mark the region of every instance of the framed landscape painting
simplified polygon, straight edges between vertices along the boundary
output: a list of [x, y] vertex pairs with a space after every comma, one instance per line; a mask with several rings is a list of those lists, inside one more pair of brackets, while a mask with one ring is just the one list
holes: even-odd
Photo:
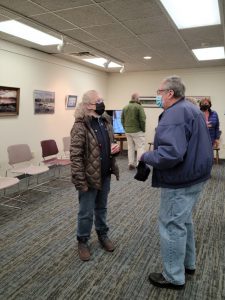
[[0, 116], [14, 116], [19, 114], [19, 106], [20, 92], [20, 88], [0, 86]]
[[37, 114], [54, 114], [55, 110], [55, 92], [46, 91], [38, 90], [34, 90], [34, 113]]
[[140, 103], [144, 106], [143, 107], [155, 108], [159, 108], [156, 104], [155, 96], [140, 96], [139, 99]]

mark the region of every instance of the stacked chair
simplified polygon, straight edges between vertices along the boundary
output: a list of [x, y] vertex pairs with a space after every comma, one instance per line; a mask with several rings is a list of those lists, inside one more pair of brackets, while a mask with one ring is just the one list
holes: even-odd
[[59, 152], [58, 147], [55, 140], [51, 139], [47, 139], [49, 140], [43, 140], [41, 141], [42, 155], [43, 159], [43, 163], [49, 167], [53, 167], [55, 171], [54, 174], [58, 169], [58, 175], [59, 173], [58, 179], [63, 179], [63, 177], [61, 177], [61, 168], [67, 166], [71, 164], [71, 163], [70, 159], [66, 158], [59, 157]]
[[[14, 144], [16, 145], [11, 145], [7, 147], [9, 161], [8, 162], [11, 167], [11, 168], [7, 170], [7, 174], [9, 172], [16, 174], [17, 176], [22, 175], [25, 177], [27, 185], [27, 189], [33, 189], [41, 191], [45, 192], [44, 191], [43, 189], [39, 189], [39, 186], [43, 185], [43, 183], [39, 183], [39, 175], [44, 173], [48, 171], [49, 169], [47, 166], [43, 165], [36, 165], [32, 164], [33, 157], [30, 148], [27, 144]], [[34, 176], [38, 177], [37, 178], [37, 184], [33, 187], [30, 186], [30, 179]]]

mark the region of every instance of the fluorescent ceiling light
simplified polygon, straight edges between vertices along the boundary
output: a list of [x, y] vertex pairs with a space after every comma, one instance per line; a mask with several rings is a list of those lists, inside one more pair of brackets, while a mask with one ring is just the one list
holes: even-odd
[[17, 21], [11, 20], [8, 21], [0, 22], [0, 31], [2, 31], [8, 34], [36, 43], [44, 46], [49, 45], [53, 45], [62, 43], [61, 42], [61, 40], [50, 35], [33, 28]]
[[146, 60], [149, 60], [153, 57], [149, 56], [142, 57]]
[[195, 55], [196, 56], [198, 60], [211, 60], [220, 59], [224, 59], [225, 57], [224, 47], [214, 47], [210, 48], [206, 48], [194, 49], [192, 50]]
[[218, 0], [160, 0], [163, 5], [179, 29], [206, 26], [212, 25], [221, 24], [220, 15], [219, 11]]
[[[88, 59], [82, 59], [85, 61], [99, 66], [104, 67], [105, 67], [105, 63], [107, 62], [107, 59], [103, 58], [92, 58]], [[116, 68], [121, 67], [121, 65], [111, 61], [108, 65], [107, 68]]]

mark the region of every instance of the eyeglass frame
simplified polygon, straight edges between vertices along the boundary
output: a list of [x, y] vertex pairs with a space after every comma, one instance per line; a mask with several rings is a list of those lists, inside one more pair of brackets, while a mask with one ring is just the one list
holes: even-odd
[[171, 89], [159, 89], [156, 91], [157, 95], [161, 95], [159, 94], [165, 91], [169, 91]]
[[97, 105], [95, 104], [99, 103], [97, 104], [102, 103], [105, 101], [101, 98], [97, 99], [98, 100], [94, 103], [88, 103], [91, 105]]

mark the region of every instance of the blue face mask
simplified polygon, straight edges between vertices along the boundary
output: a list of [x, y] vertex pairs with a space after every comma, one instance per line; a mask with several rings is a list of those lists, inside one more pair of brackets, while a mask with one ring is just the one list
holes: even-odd
[[161, 108], [163, 108], [163, 102], [162, 95], [157, 95], [156, 98], [156, 105]]

